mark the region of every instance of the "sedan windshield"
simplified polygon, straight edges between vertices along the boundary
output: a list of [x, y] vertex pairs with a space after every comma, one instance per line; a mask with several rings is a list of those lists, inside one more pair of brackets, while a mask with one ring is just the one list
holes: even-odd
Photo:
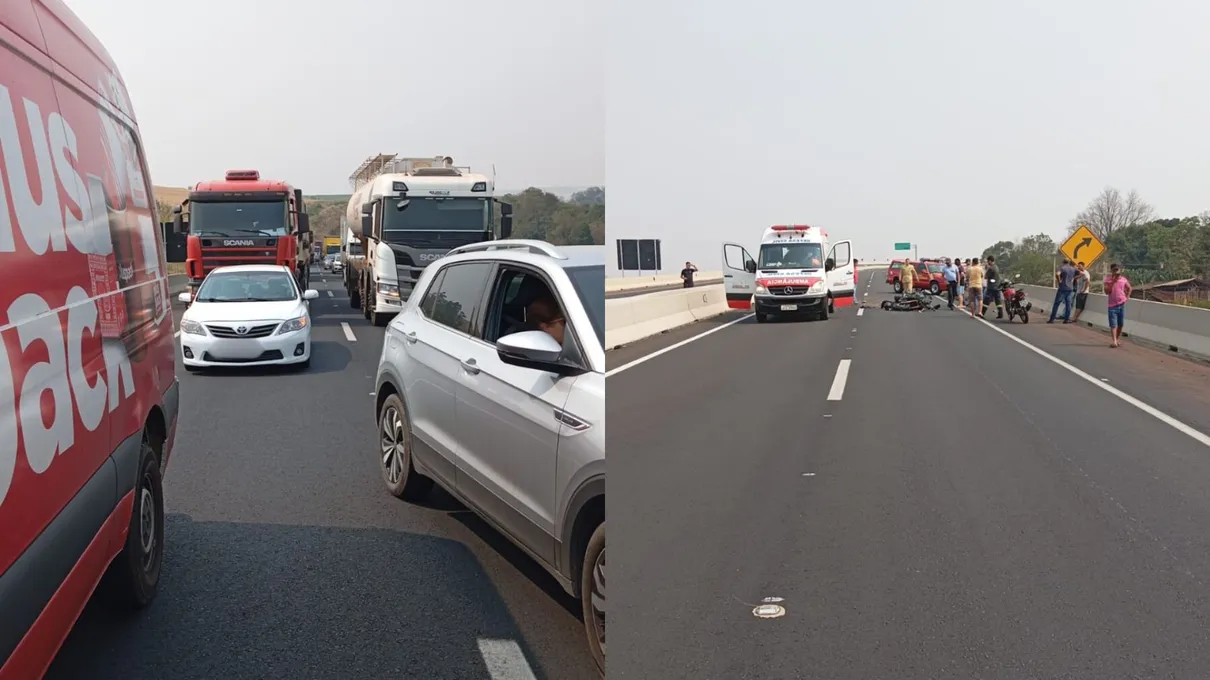
[[207, 277], [200, 288], [195, 301], [200, 302], [259, 302], [286, 301], [298, 299], [299, 294], [292, 276], [284, 271], [240, 271], [236, 272], [214, 272]]

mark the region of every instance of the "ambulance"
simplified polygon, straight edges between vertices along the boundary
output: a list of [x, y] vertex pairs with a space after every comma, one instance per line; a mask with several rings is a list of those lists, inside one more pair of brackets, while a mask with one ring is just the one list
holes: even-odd
[[803, 315], [824, 320], [837, 308], [853, 304], [856, 286], [857, 266], [852, 254], [851, 242], [847, 240], [831, 243], [826, 229], [805, 225], [776, 225], [765, 230], [755, 259], [743, 245], [728, 243], [723, 244], [723, 267], [726, 298], [731, 308], [754, 311], [757, 322], [762, 323], [776, 315]]

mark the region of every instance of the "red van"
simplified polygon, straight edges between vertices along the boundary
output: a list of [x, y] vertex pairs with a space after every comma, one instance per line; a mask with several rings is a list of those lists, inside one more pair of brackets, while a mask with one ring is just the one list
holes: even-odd
[[61, 0], [1, 0], [0, 5], [0, 259], [0, 647], [0, 680], [40, 679], [98, 585], [117, 605], [140, 608], [151, 602], [157, 591], [163, 555], [163, 502], [161, 480], [175, 437], [179, 399], [164, 249], [141, 142], [124, 84], [105, 49]]

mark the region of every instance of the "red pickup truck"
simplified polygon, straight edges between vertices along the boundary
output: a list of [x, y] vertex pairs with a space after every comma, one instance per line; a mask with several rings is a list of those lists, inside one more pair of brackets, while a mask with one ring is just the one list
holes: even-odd
[[[941, 263], [935, 260], [921, 260], [913, 263], [914, 267], [914, 277], [913, 282], [914, 288], [919, 289], [927, 288], [932, 294], [937, 295], [946, 288], [946, 284]], [[904, 260], [893, 260], [887, 269], [886, 283], [891, 286], [896, 293], [902, 293], [903, 289], [901, 278], [904, 264]]]

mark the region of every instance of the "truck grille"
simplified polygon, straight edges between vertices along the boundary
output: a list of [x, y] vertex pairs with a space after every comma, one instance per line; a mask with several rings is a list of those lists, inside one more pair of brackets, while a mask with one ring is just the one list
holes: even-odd
[[[218, 325], [207, 325], [206, 327], [210, 334], [216, 338], [251, 339], [269, 337], [277, 327], [278, 323], [267, 324], [251, 326], [247, 325], [222, 326]], [[241, 334], [235, 329], [242, 328], [247, 328], [245, 333]]]

